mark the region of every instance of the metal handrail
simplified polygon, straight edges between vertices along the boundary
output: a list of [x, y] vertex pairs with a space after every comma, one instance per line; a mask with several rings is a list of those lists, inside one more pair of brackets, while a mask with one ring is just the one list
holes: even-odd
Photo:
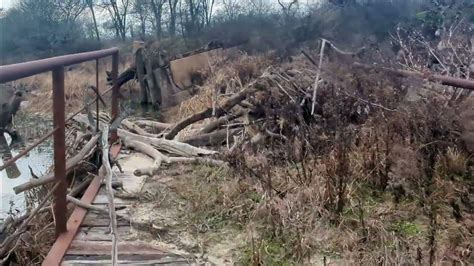
[[[6, 162], [2, 165], [0, 167], [0, 171], [2, 171], [14, 164], [15, 162], [27, 154], [32, 150], [44, 142], [50, 137], [51, 137], [58, 128], [56, 127], [27, 147], [15, 156], [11, 158]], [[80, 113], [97, 101], [97, 98], [92, 101], [91, 102], [86, 104], [81, 108], [68, 117], [65, 121], [66, 123], [71, 120]], [[108, 89], [100, 95], [102, 97], [111, 91], [112, 91], [113, 87]]]
[[[53, 147], [54, 153], [54, 178], [58, 185], [54, 188], [54, 194], [53, 213], [55, 224], [56, 235], [58, 236], [63, 233], [67, 232], [67, 218], [66, 191], [67, 187], [66, 176], [66, 162], [65, 123], [95, 102], [97, 110], [99, 98], [98, 60], [108, 56], [112, 56], [112, 68], [111, 75], [113, 87], [102, 94], [112, 91], [111, 117], [114, 119], [118, 116], [119, 108], [119, 89], [120, 85], [116, 83], [118, 74], [119, 56], [119, 48], [108, 49], [62, 56], [10, 65], [0, 66], [0, 83], [8, 82], [42, 73], [48, 71], [52, 71], [53, 109], [53, 129], [40, 139], [0, 167], [0, 171], [12, 164], [17, 160], [27, 154], [29, 151], [43, 142], [52, 135], [54, 135]], [[65, 66], [82, 63], [91, 60], [96, 60], [96, 99], [82, 108], [66, 119], [65, 114]], [[117, 138], [116, 131], [112, 131], [112, 138]], [[100, 113], [97, 112], [97, 120]]]
[[88, 61], [118, 54], [119, 50], [118, 48], [111, 48], [109, 49], [101, 50], [90, 52], [80, 53], [49, 58], [21, 63], [2, 66], [0, 66], [0, 83], [4, 83], [31, 76], [56, 69], [56, 68], [61, 67], [77, 64]]

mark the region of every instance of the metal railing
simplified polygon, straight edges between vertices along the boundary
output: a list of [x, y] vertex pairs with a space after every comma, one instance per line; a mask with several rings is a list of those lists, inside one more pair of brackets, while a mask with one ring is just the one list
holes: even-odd
[[[54, 192], [53, 213], [55, 224], [56, 236], [67, 231], [67, 209], [66, 192], [67, 188], [66, 171], [66, 155], [65, 126], [68, 121], [94, 103], [96, 103], [96, 109], [97, 121], [99, 121], [99, 59], [112, 56], [112, 69], [111, 73], [112, 87], [101, 95], [112, 91], [111, 115], [112, 121], [118, 117], [119, 109], [119, 86], [116, 81], [118, 75], [119, 59], [119, 48], [112, 48], [103, 50], [61, 56], [45, 59], [3, 66], [0, 66], [0, 83], [4, 83], [50, 71], [52, 72], [52, 79], [53, 121], [53, 129], [48, 133], [26, 148], [16, 156], [7, 161], [0, 167], [0, 171], [15, 163], [20, 158], [43, 142], [53, 134], [54, 170], [55, 182], [59, 183]], [[68, 66], [92, 60], [96, 60], [96, 99], [82, 108], [66, 119], [65, 116], [65, 67]], [[112, 139], [116, 139], [117, 135], [116, 131], [111, 131]]]

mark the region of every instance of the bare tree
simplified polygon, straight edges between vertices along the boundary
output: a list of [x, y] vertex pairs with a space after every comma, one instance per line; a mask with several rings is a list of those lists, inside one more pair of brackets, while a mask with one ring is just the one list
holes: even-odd
[[240, 0], [223, 0], [222, 4], [224, 15], [225, 15], [225, 19], [232, 20], [236, 19], [242, 12], [242, 5], [241, 7], [242, 1]]
[[166, 3], [166, 0], [150, 0], [151, 8], [154, 15], [154, 19], [155, 23], [154, 22], [155, 27], [156, 35], [158, 39], [161, 38], [162, 32], [162, 16], [164, 4]]
[[294, 15], [294, 11], [293, 7], [297, 7], [298, 3], [298, 0], [290, 0], [292, 1], [288, 3], [284, 3], [282, 0], [278, 0], [278, 3], [282, 9], [283, 13], [285, 16], [285, 18], [288, 18]]
[[142, 41], [145, 37], [146, 33], [146, 23], [148, 12], [148, 8], [149, 8], [147, 0], [135, 0], [133, 4], [133, 12], [137, 17], [139, 21], [140, 31], [140, 36], [142, 39]]
[[169, 32], [170, 36], [175, 36], [176, 34], [177, 9], [177, 5], [179, 1], [180, 0], [170, 0], [168, 1], [169, 5], [170, 16], [169, 27]]
[[67, 23], [75, 22], [80, 14], [84, 11], [87, 6], [84, 2], [83, 0], [55, 0], [54, 3], [55, 8], [59, 10], [62, 17], [62, 22]]
[[94, 0], [86, 0], [86, 3], [91, 13], [93, 20], [94, 25], [94, 29], [96, 34], [97, 41], [101, 42], [100, 41], [100, 35], [99, 31], [96, 17], [94, 8], [95, 2]]
[[116, 0], [103, 0], [102, 5], [109, 13], [112, 19], [113, 24], [116, 32], [116, 36], [121, 38], [122, 40], [126, 40], [127, 24], [127, 16], [129, 11], [130, 5], [130, 0], [121, 0], [119, 5]]
[[212, 19], [213, 10], [215, 2], [215, 0], [186, 0], [186, 6], [185, 27], [188, 33], [192, 35], [197, 33], [201, 31], [205, 26], [209, 25]]
[[247, 2], [246, 0], [247, 9], [248, 7], [247, 13], [259, 16], [267, 14], [272, 10], [272, 4], [267, 0], [248, 0]]
[[214, 7], [215, 3], [215, 0], [202, 0], [200, 1], [202, 12], [204, 15], [205, 20], [205, 24], [208, 25], [211, 23], [213, 12]]

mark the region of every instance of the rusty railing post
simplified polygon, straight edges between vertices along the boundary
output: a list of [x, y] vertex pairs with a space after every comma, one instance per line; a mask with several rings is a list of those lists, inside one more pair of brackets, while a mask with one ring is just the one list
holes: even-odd
[[67, 213], [66, 192], [67, 187], [66, 180], [66, 165], [65, 142], [65, 96], [64, 92], [65, 82], [64, 67], [58, 67], [52, 71], [53, 97], [53, 113], [54, 127], [58, 129], [54, 133], [54, 170], [55, 180], [60, 184], [54, 192], [53, 212], [55, 223], [56, 235], [58, 236], [67, 231], [66, 221], [67, 223], [66, 214]]
[[[111, 76], [113, 89], [112, 92], [112, 97], [111, 118], [113, 122], [114, 120], [118, 118], [119, 114], [119, 86], [117, 83], [118, 72], [119, 64], [119, 54], [118, 52], [112, 55], [112, 69]], [[114, 142], [118, 139], [117, 131], [118, 130], [115, 129], [111, 130], [111, 141]]]

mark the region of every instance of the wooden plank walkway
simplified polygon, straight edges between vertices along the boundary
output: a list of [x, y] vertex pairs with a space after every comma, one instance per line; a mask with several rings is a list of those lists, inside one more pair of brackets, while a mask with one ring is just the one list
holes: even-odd
[[[117, 218], [119, 242], [118, 249], [119, 265], [188, 265], [194, 263], [189, 258], [170, 252], [151, 243], [138, 239], [131, 226], [130, 221], [127, 217], [128, 210], [133, 207], [134, 201], [115, 197], [114, 200], [116, 207], [122, 207], [117, 212], [118, 216], [122, 216]], [[110, 220], [107, 213], [98, 213], [89, 211], [86, 216], [65, 255], [61, 265], [111, 265], [111, 260], [112, 241], [111, 239], [109, 226]], [[131, 172], [127, 172], [123, 173], [115, 172], [113, 181], [121, 181], [125, 188], [129, 185], [133, 186], [136, 178]], [[92, 204], [103, 208], [107, 208], [106, 188], [102, 185]]]

